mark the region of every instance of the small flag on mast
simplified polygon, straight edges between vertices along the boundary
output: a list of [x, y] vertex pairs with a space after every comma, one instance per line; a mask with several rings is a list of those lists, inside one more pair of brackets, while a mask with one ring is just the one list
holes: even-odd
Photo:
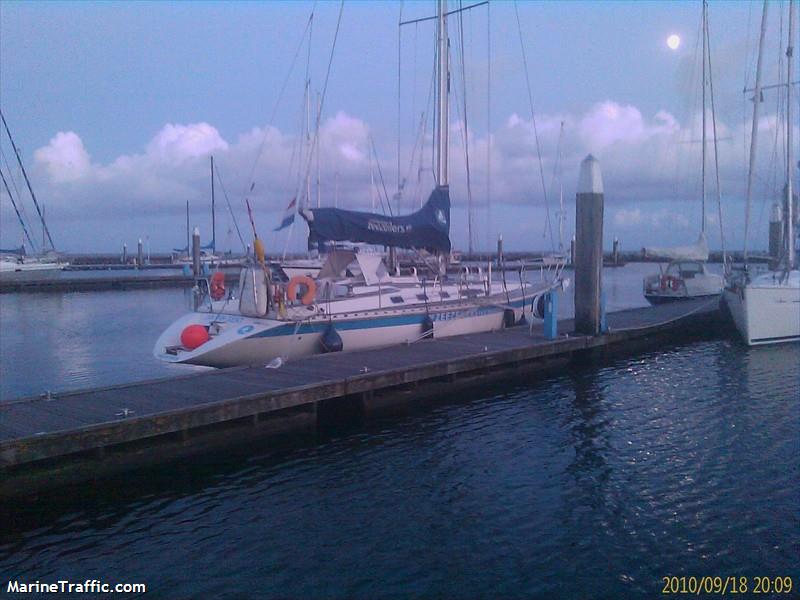
[[280, 224], [274, 231], [279, 231], [287, 227], [293, 223], [295, 218], [296, 210], [296, 198], [293, 198], [286, 208], [284, 214], [283, 218]]

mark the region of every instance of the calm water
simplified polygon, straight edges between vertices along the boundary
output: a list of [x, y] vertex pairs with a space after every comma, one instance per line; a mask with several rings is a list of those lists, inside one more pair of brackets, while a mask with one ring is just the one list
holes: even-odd
[[[191, 308], [188, 290], [168, 289], [45, 294], [0, 294], [0, 401], [22, 396], [131, 382], [179, 374], [203, 368], [164, 363], [151, 356], [155, 341], [167, 326]], [[658, 269], [655, 265], [633, 264], [621, 269], [606, 269], [604, 276], [609, 310], [647, 305], [641, 293], [642, 274]], [[558, 307], [564, 316], [572, 316], [571, 286]], [[509, 280], [516, 281], [517, 274], [508, 273]], [[534, 279], [539, 274], [528, 274]]]
[[[800, 344], [748, 349], [734, 337], [665, 348], [630, 358], [566, 369], [537, 380], [474, 389], [397, 415], [340, 426], [294, 448], [252, 447], [116, 480], [76, 501], [63, 499], [0, 509], [0, 586], [9, 578], [44, 581], [97, 579], [148, 583], [148, 597], [527, 597], [614, 598], [659, 596], [664, 575], [789, 575], [800, 588]], [[144, 307], [154, 295], [165, 314], [169, 299], [182, 302], [180, 292], [132, 292], [124, 295]], [[627, 269], [614, 275], [632, 299], [639, 273]], [[134, 344], [148, 335], [127, 331], [136, 318], [126, 316], [117, 336]], [[98, 302], [112, 317], [114, 294], [85, 296]], [[115, 359], [120, 377], [135, 378], [140, 372]], [[119, 306], [140, 314], [142, 309], [119, 300]], [[119, 339], [102, 340], [106, 353]], [[81, 313], [76, 294], [70, 311]]]

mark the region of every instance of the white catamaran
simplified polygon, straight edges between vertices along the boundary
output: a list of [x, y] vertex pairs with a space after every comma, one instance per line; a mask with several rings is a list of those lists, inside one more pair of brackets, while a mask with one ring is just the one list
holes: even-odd
[[[493, 280], [491, 269], [465, 268], [458, 278], [449, 279], [438, 269], [427, 279], [412, 269], [410, 275], [389, 274], [379, 255], [340, 249], [330, 253], [317, 277], [295, 276], [286, 284], [273, 282], [264, 261], [263, 244], [255, 239], [256, 262], [243, 268], [236, 296], [225, 291], [223, 281], [215, 275], [210, 282], [198, 285], [197, 309], [174, 322], [157, 340], [153, 354], [163, 361], [220, 367], [245, 364], [265, 364], [277, 359], [287, 360], [319, 353], [373, 348], [422, 340], [492, 330], [519, 323], [524, 318], [541, 318], [544, 294], [561, 285], [561, 271], [564, 263], [539, 267], [538, 277], [528, 277], [521, 270], [514, 281]], [[448, 81], [447, 8], [444, 0], [438, 2], [437, 55], [436, 186], [425, 205], [413, 214], [395, 217], [330, 208], [306, 208], [300, 211], [309, 228], [309, 242], [318, 243], [349, 241], [394, 247], [423, 249], [440, 254], [450, 253], [450, 203], [448, 177]]]
[[[784, 200], [783, 250], [777, 268], [761, 273], [752, 272], [747, 265], [747, 228], [745, 234], [744, 270], [732, 274], [726, 288], [723, 297], [738, 330], [748, 345], [757, 345], [782, 342], [800, 341], [800, 272], [797, 267], [796, 244], [797, 233], [796, 226], [797, 217], [793, 195], [793, 181], [795, 173], [795, 163], [793, 143], [793, 96], [792, 92], [793, 58], [793, 45], [796, 40], [795, 1], [789, 1], [789, 39], [787, 45], [786, 120], [786, 182]], [[746, 227], [749, 221], [749, 211], [757, 145], [758, 115], [761, 93], [761, 71], [768, 3], [764, 2], [754, 94], [754, 106], [747, 190], [747, 204]]]

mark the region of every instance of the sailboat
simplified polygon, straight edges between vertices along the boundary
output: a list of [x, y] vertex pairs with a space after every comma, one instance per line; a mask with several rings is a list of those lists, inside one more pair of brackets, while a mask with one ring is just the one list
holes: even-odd
[[[707, 265], [709, 250], [705, 234], [706, 214], [706, 151], [707, 147], [706, 118], [706, 89], [709, 78], [705, 70], [710, 64], [710, 52], [708, 48], [708, 10], [707, 1], [703, 0], [702, 9], [702, 149], [702, 171], [701, 196], [702, 202], [701, 231], [697, 241], [694, 245], [670, 248], [644, 248], [643, 253], [646, 258], [655, 258], [669, 261], [666, 268], [660, 268], [659, 273], [646, 276], [643, 283], [644, 297], [653, 305], [675, 301], [718, 296], [722, 293], [724, 282], [723, 276], [708, 272]], [[712, 118], [714, 109], [713, 96], [711, 102]]]
[[747, 231], [757, 144], [758, 112], [762, 90], [761, 81], [762, 56], [766, 28], [768, 4], [764, 1], [754, 93], [754, 103], [747, 191], [744, 269], [731, 274], [723, 295], [724, 301], [741, 336], [748, 345], [759, 345], [783, 342], [800, 341], [800, 272], [797, 265], [796, 239], [797, 235], [796, 222], [797, 218], [793, 194], [793, 184], [795, 164], [793, 141], [793, 99], [792, 88], [793, 62], [793, 43], [796, 39], [795, 2], [789, 1], [789, 40], [787, 44], [786, 119], [786, 182], [783, 201], [784, 229], [782, 255], [776, 268], [763, 272], [755, 272], [747, 262]]
[[[466, 269], [453, 280], [440, 271], [427, 278], [413, 270], [407, 275], [389, 274], [380, 255], [339, 249], [329, 252], [318, 277], [295, 276], [286, 284], [274, 282], [264, 260], [263, 243], [256, 237], [254, 244], [256, 260], [242, 270], [237, 297], [205, 294], [201, 283], [197, 309], [174, 322], [157, 340], [153, 355], [163, 361], [220, 367], [247, 364], [275, 363], [320, 353], [367, 349], [498, 329], [542, 316], [544, 294], [561, 286], [561, 266], [541, 269], [539, 280], [531, 284], [521, 270], [517, 281], [494, 280], [489, 269]], [[309, 228], [309, 242], [318, 244], [345, 241], [424, 250], [441, 255], [450, 253], [450, 191], [448, 177], [448, 91], [447, 0], [439, 0], [437, 15], [437, 98], [435, 186], [423, 208], [406, 216], [390, 216], [331, 208], [305, 208], [299, 211]]]
[[[25, 245], [24, 240], [19, 249], [11, 250], [0, 250], [0, 280], [23, 280], [30, 276], [39, 279], [56, 274], [67, 267], [68, 263], [63, 261], [56, 251], [54, 243], [45, 219], [44, 206], [40, 206], [25, 168], [19, 151], [12, 136], [4, 115], [0, 111], [0, 117], [31, 198], [40, 220], [42, 228], [42, 252], [34, 255], [28, 255]], [[22, 198], [15, 198], [5, 176], [0, 171], [0, 178], [13, 207], [23, 233], [31, 248], [35, 253], [36, 246], [23, 216], [24, 210], [21, 205]], [[48, 240], [51, 248], [47, 250]], [[18, 207], [17, 200], [21, 203]]]

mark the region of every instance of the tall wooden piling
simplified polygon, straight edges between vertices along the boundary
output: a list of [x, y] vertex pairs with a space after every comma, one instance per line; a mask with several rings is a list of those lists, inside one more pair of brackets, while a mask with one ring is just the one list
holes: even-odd
[[141, 269], [143, 266], [143, 243], [141, 238], [139, 237], [137, 247], [137, 268]]
[[502, 234], [499, 234], [497, 242], [497, 266], [502, 267], [504, 262], [503, 243], [503, 239]]
[[193, 232], [192, 239], [192, 257], [193, 273], [195, 277], [199, 276], [201, 274], [200, 253], [200, 237], [199, 228], [195, 227]]
[[575, 261], [575, 236], [573, 236], [570, 242], [570, 246], [569, 265], [574, 267]]
[[575, 273], [575, 330], [580, 333], [591, 335], [599, 335], [601, 326], [601, 281], [603, 258], [603, 211], [604, 201], [602, 180], [599, 161], [590, 154], [583, 161], [581, 165], [576, 197], [576, 224]]

